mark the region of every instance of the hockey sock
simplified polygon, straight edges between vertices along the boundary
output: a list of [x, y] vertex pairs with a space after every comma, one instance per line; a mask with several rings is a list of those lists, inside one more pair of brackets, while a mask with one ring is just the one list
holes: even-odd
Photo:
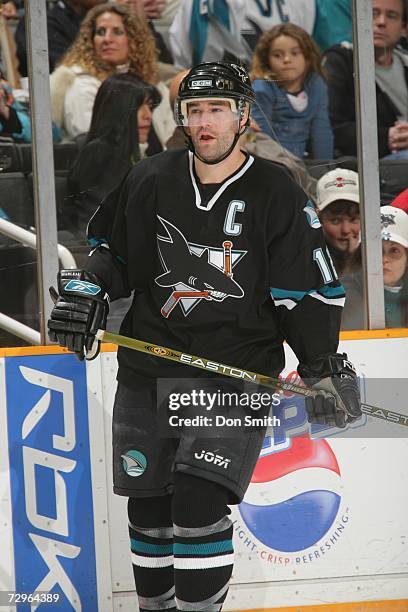
[[190, 611], [220, 611], [227, 594], [233, 567], [232, 523], [227, 516], [230, 512], [227, 506], [227, 490], [216, 483], [182, 473], [176, 473], [173, 501], [174, 545], [174, 561], [177, 610]]
[[161, 610], [176, 611], [175, 598], [173, 556], [173, 529], [171, 515], [171, 495], [162, 497], [142, 498], [129, 498], [128, 503], [129, 532], [133, 570], [140, 612], [153, 612]]

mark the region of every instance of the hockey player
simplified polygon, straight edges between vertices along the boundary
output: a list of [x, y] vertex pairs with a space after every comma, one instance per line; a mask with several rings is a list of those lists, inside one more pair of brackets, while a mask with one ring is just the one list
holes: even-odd
[[[344, 293], [329, 258], [318, 217], [312, 204], [282, 167], [242, 152], [238, 140], [248, 124], [254, 96], [247, 72], [238, 65], [214, 62], [195, 66], [181, 82], [175, 115], [189, 138], [191, 150], [173, 150], [140, 162], [131, 170], [120, 189], [108, 196], [91, 221], [88, 234], [101, 244], [91, 254], [86, 270], [61, 270], [58, 279], [59, 294], [49, 322], [50, 337], [84, 358], [95, 343], [95, 331], [105, 325], [109, 302], [134, 291], [133, 303], [122, 324], [121, 332], [150, 342], [277, 377], [284, 366], [283, 339], [289, 343], [299, 359], [298, 373], [311, 385], [324, 391], [307, 404], [309, 420], [343, 427], [361, 416], [358, 386], [354, 370], [346, 355], [336, 353]], [[222, 610], [233, 566], [232, 526], [227, 505], [242, 501], [262, 445], [265, 427], [236, 427], [232, 435], [216, 430], [204, 438], [191, 429], [182, 430], [180, 440], [161, 437], [157, 430], [155, 390], [157, 378], [193, 377], [196, 389], [216, 384], [221, 390], [229, 384], [226, 378], [210, 379], [206, 372], [119, 348], [118, 386], [113, 414], [114, 492], [128, 497], [129, 528], [134, 576], [141, 610]]]

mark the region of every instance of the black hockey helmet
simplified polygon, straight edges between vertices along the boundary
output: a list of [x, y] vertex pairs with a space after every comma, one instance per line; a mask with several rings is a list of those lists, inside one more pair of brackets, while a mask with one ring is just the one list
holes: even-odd
[[[240, 137], [248, 126], [250, 121], [250, 108], [255, 101], [255, 96], [247, 70], [242, 66], [228, 62], [215, 62], [200, 63], [191, 69], [181, 82], [174, 108], [174, 112], [176, 124], [183, 127], [184, 132], [188, 139], [190, 150], [202, 161], [207, 164], [216, 164], [223, 160], [231, 154]], [[187, 123], [187, 107], [188, 101], [206, 98], [222, 98], [230, 101], [232, 110], [237, 112], [237, 129], [233, 142], [227, 151], [218, 158], [210, 161], [201, 158], [195, 149], [190, 133], [186, 128]], [[241, 121], [246, 107], [250, 107], [245, 124], [241, 129]]]
[[182, 125], [184, 120], [182, 109], [182, 102], [188, 100], [196, 98], [212, 98], [219, 97], [237, 100], [237, 108], [241, 113], [245, 103], [251, 104], [255, 102], [255, 95], [253, 90], [248, 72], [245, 68], [234, 63], [224, 62], [208, 62], [199, 64], [191, 69], [181, 82], [179, 89], [178, 96], [175, 103], [175, 111], [176, 121], [178, 125]]

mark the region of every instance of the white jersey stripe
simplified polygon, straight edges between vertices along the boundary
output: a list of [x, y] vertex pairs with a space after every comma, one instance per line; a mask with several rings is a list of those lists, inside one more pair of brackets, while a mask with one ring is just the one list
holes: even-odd
[[[316, 292], [313, 292], [306, 294], [310, 297], [316, 299], [329, 305], [336, 306], [344, 307], [345, 301], [345, 297], [337, 298], [328, 298], [321, 295]], [[297, 301], [289, 299], [274, 299], [275, 306], [285, 306], [289, 310], [291, 310], [301, 303], [301, 300]]]
[[337, 298], [328, 298], [321, 295], [317, 293], [311, 293], [308, 295], [313, 298], [323, 302], [330, 305], [344, 307], [345, 301], [345, 297]]
[[227, 188], [234, 182], [243, 176], [249, 168], [254, 163], [254, 158], [250, 155], [240, 171], [232, 175], [229, 179], [225, 181], [209, 201], [206, 206], [201, 205], [201, 196], [197, 184], [193, 169], [193, 163], [194, 157], [193, 153], [189, 150], [189, 165], [190, 175], [196, 198], [196, 206], [201, 210], [210, 211], [215, 203]]

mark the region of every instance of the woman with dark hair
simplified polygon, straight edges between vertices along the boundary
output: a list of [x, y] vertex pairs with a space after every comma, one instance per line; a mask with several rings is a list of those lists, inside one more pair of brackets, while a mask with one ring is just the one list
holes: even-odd
[[70, 170], [68, 180], [67, 224], [72, 232], [84, 245], [86, 225], [104, 197], [121, 182], [131, 167], [142, 158], [163, 151], [152, 125], [152, 111], [160, 103], [161, 97], [157, 89], [153, 86], [128, 73], [112, 75], [101, 84], [95, 99], [90, 128], [77, 158]]

